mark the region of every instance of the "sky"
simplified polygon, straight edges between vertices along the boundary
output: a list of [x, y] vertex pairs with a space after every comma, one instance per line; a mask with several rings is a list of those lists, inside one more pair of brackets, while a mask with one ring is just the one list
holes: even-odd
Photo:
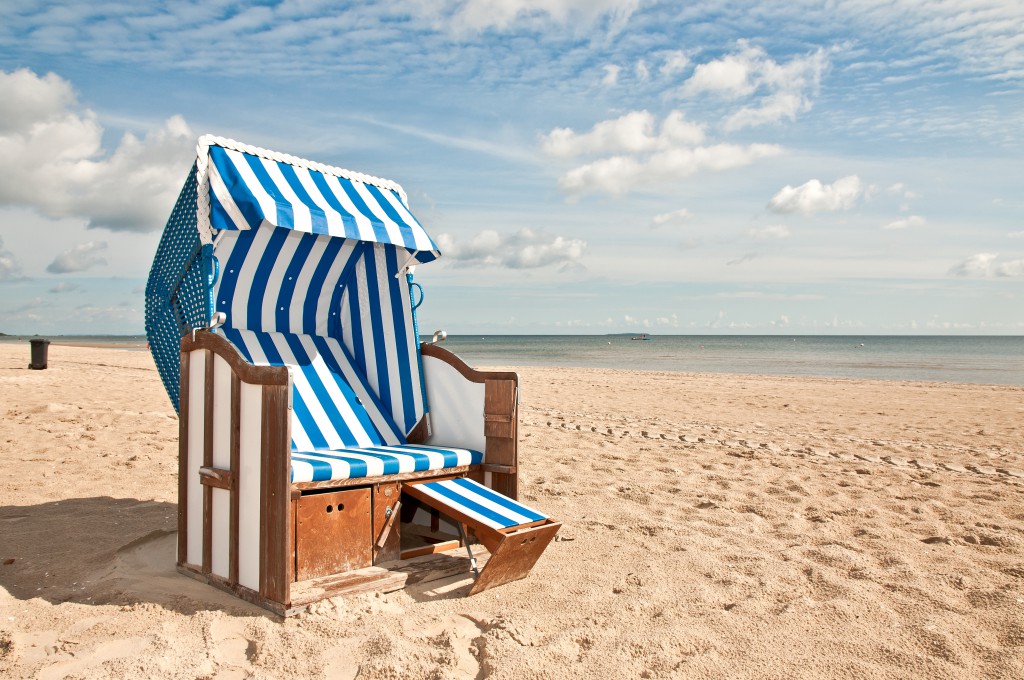
[[658, 334], [1024, 334], [1024, 0], [958, 0], [679, 2], [632, 0], [395, 0], [386, 3], [307, 0], [254, 2], [3, 0], [0, 25], [0, 332], [11, 334], [140, 334], [144, 332], [144, 290], [159, 235], [192, 163], [198, 136], [208, 133], [398, 181], [409, 195], [410, 207], [443, 251], [441, 259], [415, 271], [427, 295], [419, 314], [421, 332], [512, 334], [648, 332]]

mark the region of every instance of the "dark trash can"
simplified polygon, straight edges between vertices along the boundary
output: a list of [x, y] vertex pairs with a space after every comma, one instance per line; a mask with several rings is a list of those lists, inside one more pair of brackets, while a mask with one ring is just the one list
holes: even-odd
[[31, 339], [31, 362], [28, 369], [41, 370], [47, 368], [47, 359], [49, 340], [43, 339]]

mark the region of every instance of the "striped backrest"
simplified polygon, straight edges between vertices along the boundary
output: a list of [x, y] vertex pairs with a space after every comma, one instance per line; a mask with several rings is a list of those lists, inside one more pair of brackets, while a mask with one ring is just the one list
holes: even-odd
[[220, 276], [215, 289], [215, 310], [225, 312], [231, 327], [261, 332], [285, 332], [324, 336], [330, 335], [330, 328], [337, 325], [344, 279], [362, 251], [370, 244], [295, 231], [266, 225], [257, 229], [221, 232], [215, 247], [215, 254], [220, 264]]
[[408, 254], [380, 244], [366, 244], [364, 254], [356, 261], [345, 283], [340, 309], [339, 336], [375, 393], [398, 425], [407, 433], [420, 421], [425, 409], [419, 362], [419, 341], [414, 331], [408, 279], [399, 270]]
[[293, 450], [303, 451], [402, 444], [406, 443], [404, 432], [396, 426], [359, 371], [353, 365], [347, 350], [336, 340], [324, 337], [289, 333], [263, 332], [225, 328], [223, 334], [249, 362], [255, 365], [284, 365], [292, 368], [292, 390], [291, 443]]
[[410, 257], [409, 251], [384, 244], [361, 242], [281, 228], [265, 223], [256, 229], [220, 232], [214, 251], [220, 265], [220, 274], [215, 289], [215, 308], [227, 314], [227, 328], [264, 333], [299, 334], [343, 343], [349, 355], [349, 366], [358, 371], [389, 417], [403, 433], [411, 432], [425, 412], [418, 353], [418, 341], [413, 327], [408, 280], [400, 271]]

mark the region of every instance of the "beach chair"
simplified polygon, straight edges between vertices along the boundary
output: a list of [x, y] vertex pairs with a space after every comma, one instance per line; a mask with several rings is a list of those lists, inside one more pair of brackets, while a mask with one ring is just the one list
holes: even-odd
[[153, 357], [180, 422], [178, 545], [178, 570], [286, 616], [322, 599], [346, 592], [386, 591], [475, 569], [481, 563], [471, 594], [527, 576], [561, 524], [518, 501], [518, 376], [512, 372], [478, 372], [438, 345], [419, 341], [416, 313], [423, 291], [413, 279], [414, 266], [435, 260], [440, 252], [408, 208], [404, 192], [396, 183], [205, 135], [159, 243], [146, 291], [146, 329]]

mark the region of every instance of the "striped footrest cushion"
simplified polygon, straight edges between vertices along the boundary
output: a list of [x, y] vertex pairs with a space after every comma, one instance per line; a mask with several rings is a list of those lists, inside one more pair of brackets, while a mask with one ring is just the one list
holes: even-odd
[[292, 483], [305, 482], [316, 482], [378, 476], [410, 472], [429, 471], [482, 463], [483, 453], [470, 449], [404, 444], [403, 445], [348, 448], [333, 450], [291, 451], [291, 479]]
[[499, 530], [534, 522], [545, 520], [548, 516], [492, 490], [476, 482], [466, 478], [456, 478], [447, 480], [415, 484], [415, 488], [445, 507], [456, 511], [491, 528]]

